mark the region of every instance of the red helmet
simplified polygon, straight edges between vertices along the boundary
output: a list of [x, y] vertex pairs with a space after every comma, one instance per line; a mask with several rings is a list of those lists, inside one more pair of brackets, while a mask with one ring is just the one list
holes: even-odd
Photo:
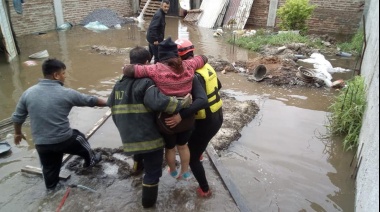
[[186, 54], [191, 51], [194, 51], [194, 46], [190, 40], [184, 39], [178, 39], [174, 42], [177, 44], [178, 52], [179, 56], [182, 56]]

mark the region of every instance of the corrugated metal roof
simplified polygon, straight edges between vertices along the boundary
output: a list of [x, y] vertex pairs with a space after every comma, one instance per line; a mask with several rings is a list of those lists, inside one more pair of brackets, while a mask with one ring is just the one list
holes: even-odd
[[239, 7], [235, 17], [237, 21], [237, 29], [243, 29], [250, 15], [250, 13], [252, 6], [254, 0], [242, 0]]
[[198, 22], [198, 26], [199, 26], [207, 28], [213, 28], [218, 19], [218, 18], [221, 14], [228, 0], [203, 0], [200, 8], [203, 12]]
[[233, 18], [235, 23], [234, 28], [237, 29], [243, 29], [250, 15], [250, 13], [252, 6], [254, 0], [231, 0], [231, 2], [228, 10], [226, 16], [225, 20], [223, 24], [224, 27], [228, 27], [228, 24]]
[[226, 13], [230, 0], [227, 0], [224, 5], [221, 12], [218, 17], [216, 22], [214, 26], [214, 28], [221, 27], [223, 24], [222, 23], [224, 19]]

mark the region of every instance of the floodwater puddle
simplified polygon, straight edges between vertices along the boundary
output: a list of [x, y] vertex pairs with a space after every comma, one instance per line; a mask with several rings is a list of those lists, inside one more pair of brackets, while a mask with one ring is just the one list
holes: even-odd
[[[324, 88], [309, 88], [269, 86], [264, 83], [248, 81], [244, 74], [230, 72], [224, 74], [217, 72], [223, 86], [222, 91], [240, 102], [253, 101], [259, 108], [246, 123], [241, 124], [232, 142], [224, 148], [220, 149], [220, 162], [226, 169], [231, 180], [242, 195], [243, 200], [252, 211], [353, 211], [355, 193], [354, 180], [350, 178], [352, 170], [349, 164], [353, 156], [353, 152], [344, 152], [339, 139], [325, 139], [328, 108], [336, 95], [336, 91]], [[67, 67], [67, 86], [85, 93], [94, 94], [106, 99], [115, 81], [121, 74], [121, 68], [128, 56], [127, 54], [109, 55], [96, 53], [90, 48], [95, 45], [122, 48], [132, 48], [137, 45], [146, 46], [145, 32], [141, 31], [134, 25], [127, 25], [118, 30], [113, 29], [96, 34], [78, 25], [67, 31], [50, 31], [43, 35], [30, 35], [17, 38], [22, 54], [10, 64], [0, 60], [0, 120], [10, 117], [23, 91], [35, 84], [40, 77], [42, 60], [36, 60], [37, 66], [26, 66], [22, 63], [30, 60], [27, 56], [42, 49], [47, 49], [52, 57], [63, 60]], [[69, 211], [87, 210], [102, 211], [141, 211], [141, 185], [133, 186], [132, 181], [140, 182], [138, 176], [130, 176], [131, 159], [117, 152], [110, 154], [103, 153], [108, 157], [121, 162], [113, 163], [105, 158], [101, 165], [92, 170], [93, 177], [77, 174], [74, 169], [68, 183], [81, 183], [99, 191], [97, 195], [90, 195], [84, 190], [73, 189], [62, 210]], [[3, 194], [0, 198], [0, 208], [5, 211], [50, 211], [55, 210], [64, 194], [65, 190], [59, 190], [50, 198], [44, 197], [44, 186], [41, 176], [24, 174], [17, 171], [26, 165], [39, 166], [38, 156], [34, 149], [30, 133], [26, 130], [27, 141], [23, 141], [22, 145], [30, 148], [17, 148], [17, 153], [0, 159], [0, 173], [4, 180], [0, 181], [0, 188]], [[205, 160], [206, 173], [214, 193], [211, 199], [204, 200], [197, 197], [195, 191], [197, 187], [195, 180], [186, 183], [173, 181], [163, 168], [156, 211], [239, 211], [210, 160]], [[176, 18], [167, 18], [166, 36], [179, 37], [179, 31], [187, 27], [188, 34], [181, 31], [181, 35], [189, 36], [194, 45], [196, 54], [203, 54], [231, 62], [255, 58], [257, 54], [227, 44], [222, 37], [215, 38], [212, 30], [189, 25]], [[122, 145], [118, 133], [110, 118], [90, 139], [91, 147], [116, 149]], [[105, 109], [75, 108], [70, 117], [73, 126], [86, 133], [104, 115]], [[348, 68], [354, 62], [333, 57], [334, 66]], [[123, 163], [126, 171], [117, 173]], [[348, 79], [348, 75], [336, 74], [340, 78]]]

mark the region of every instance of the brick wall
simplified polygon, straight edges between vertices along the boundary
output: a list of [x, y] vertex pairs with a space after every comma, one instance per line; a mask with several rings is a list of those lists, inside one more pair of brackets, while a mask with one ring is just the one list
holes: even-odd
[[[358, 28], [361, 20], [365, 0], [310, 0], [310, 4], [317, 5], [317, 7], [314, 11], [313, 15], [308, 22], [309, 32], [314, 33], [325, 33], [348, 34], [354, 34]], [[255, 0], [252, 7], [250, 16], [247, 22], [246, 27], [266, 27], [267, 21], [268, 12], [270, 0]], [[285, 4], [286, 0], [279, 0], [278, 8]], [[277, 17], [276, 22], [276, 27], [278, 27], [279, 20]]]
[[96, 9], [108, 8], [114, 11], [120, 16], [131, 16], [133, 12], [132, 4], [132, 0], [62, 0], [62, 4], [64, 16], [64, 20], [71, 23], [75, 24], [79, 24], [83, 18]]
[[[312, 17], [308, 22], [309, 30], [311, 32], [340, 33], [338, 34], [354, 34], [359, 26], [361, 19], [364, 0], [310, 0], [310, 3], [318, 6], [315, 11]], [[22, 15], [17, 14], [13, 7], [12, 1], [9, 0], [11, 20], [16, 36], [41, 32], [55, 29], [56, 25], [54, 11], [53, 0], [29, 0], [24, 2]], [[121, 16], [132, 16], [132, 0], [62, 0], [62, 4], [64, 17], [64, 21], [77, 24], [94, 9], [109, 8], [113, 10]], [[247, 21], [246, 27], [266, 27], [269, 6], [270, 0], [254, 0], [250, 16]], [[279, 0], [279, 7], [284, 4], [286, 0]], [[276, 23], [280, 22], [277, 18]]]
[[[11, 20], [15, 34], [18, 36], [52, 30], [56, 29], [56, 24], [54, 10], [54, 5], [53, 0], [30, 0], [24, 2], [23, 9], [23, 14], [17, 14], [14, 9], [12, 1], [9, 1]], [[63, 14], [65, 22], [69, 22], [75, 25], [80, 23], [80, 21], [90, 13], [96, 9], [108, 8], [113, 10], [120, 16], [132, 16], [132, 0], [62, 0]]]
[[16, 36], [44, 31], [56, 28], [55, 27], [55, 21], [53, 5], [53, 0], [36, 0], [32, 1], [27, 1], [23, 6], [23, 14], [17, 14], [14, 9], [12, 1], [9, 1], [11, 22]]

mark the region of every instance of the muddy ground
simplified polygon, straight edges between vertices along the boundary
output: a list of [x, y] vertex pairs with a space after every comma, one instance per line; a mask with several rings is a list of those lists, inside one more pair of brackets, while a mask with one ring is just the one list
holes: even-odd
[[[142, 175], [137, 174], [132, 172], [132, 167], [133, 161], [131, 157], [125, 155], [121, 148], [96, 148], [95, 151], [101, 153], [102, 157], [102, 161], [95, 166], [89, 169], [83, 168], [83, 159], [76, 156], [72, 157], [64, 166], [64, 170], [69, 172], [71, 175], [70, 179], [66, 181], [61, 181], [62, 185], [48, 197], [42, 200], [39, 209], [43, 211], [55, 209], [57, 205], [57, 200], [64, 198], [64, 193], [73, 182], [76, 184], [84, 185], [89, 189], [76, 187], [71, 189], [70, 194], [62, 206], [62, 211], [74, 211], [80, 209], [84, 211], [118, 211], [128, 209], [128, 211], [141, 211], [141, 193]], [[226, 150], [232, 142], [238, 140], [241, 136], [240, 132], [247, 124], [251, 122], [259, 111], [258, 105], [253, 101], [239, 101], [221, 91], [221, 97], [223, 101], [223, 107], [224, 121], [222, 127], [212, 140], [211, 143], [217, 154], [221, 154], [223, 150]], [[177, 211], [205, 211], [210, 209], [208, 205], [203, 205], [201, 199], [195, 197], [196, 193], [194, 192], [197, 184], [194, 178], [189, 182], [180, 182], [170, 178], [166, 172], [166, 165], [164, 161], [163, 167], [163, 176], [161, 179], [159, 197], [157, 204], [154, 210], [166, 210], [170, 208]], [[220, 201], [220, 203], [212, 204], [212, 207], [221, 207], [210, 210], [218, 211], [224, 210], [233, 211], [238, 211], [234, 203], [213, 166], [207, 154], [205, 152], [203, 162], [205, 166], [207, 175], [209, 179], [211, 188], [218, 191], [210, 201]], [[94, 46], [90, 49], [97, 53], [106, 55], [125, 54], [127, 55], [130, 49], [121, 49], [110, 47], [98, 46]], [[177, 163], [179, 166], [179, 158], [177, 155]], [[186, 204], [182, 201], [188, 201]]]
[[[44, 193], [33, 194], [43, 188], [42, 179], [37, 178], [32, 174], [23, 173], [23, 175], [32, 179], [36, 179], [36, 183], [31, 188], [25, 195], [34, 195], [39, 200], [28, 206], [33, 211], [51, 211], [56, 210], [58, 206], [62, 204], [62, 211], [124, 211], [127, 207], [129, 211], [141, 211], [141, 185], [142, 181], [141, 176], [131, 172], [133, 161], [131, 157], [125, 155], [121, 148], [96, 148], [95, 152], [101, 152], [102, 156], [102, 161], [94, 167], [87, 169], [83, 168], [83, 161], [81, 158], [74, 156], [64, 165], [63, 170], [70, 174], [69, 180], [61, 180], [59, 185], [56, 190]], [[218, 154], [222, 154], [222, 151], [227, 149], [232, 142], [239, 139], [241, 130], [254, 119], [259, 110], [258, 105], [253, 101], [238, 101], [233, 97], [229, 97], [226, 93], [221, 93], [223, 104], [224, 122], [221, 129], [212, 140], [211, 144]], [[205, 211], [210, 210], [210, 206], [203, 204], [202, 198], [196, 198], [196, 192], [197, 184], [195, 178], [188, 182], [177, 182], [169, 176], [166, 171], [166, 164], [163, 164], [163, 174], [159, 198], [155, 210], [162, 211], [169, 209], [181, 211]], [[209, 180], [211, 188], [216, 191], [212, 198], [211, 210], [216, 211], [226, 210], [231, 211], [238, 211], [234, 202], [228, 192], [225, 188], [221, 179], [205, 152], [205, 159], [204, 163]], [[129, 49], [121, 49], [105, 47], [101, 50], [92, 47], [93, 51], [106, 55], [123, 54], [128, 54]], [[84, 188], [74, 187], [69, 189], [69, 185], [85, 185], [88, 189]], [[65, 199], [65, 193], [70, 190], [69, 196]], [[118, 136], [117, 131], [113, 135]], [[13, 207], [11, 203], [8, 207]], [[189, 201], [184, 204], [183, 201]]]
[[[102, 153], [102, 161], [91, 169], [82, 169], [83, 159], [74, 157], [66, 163], [63, 169], [71, 174], [69, 180], [61, 180], [61, 186], [54, 191], [45, 193], [41, 193], [44, 189], [42, 178], [37, 177], [33, 174], [22, 173], [21, 177], [29, 179], [28, 188], [19, 186], [20, 190], [12, 193], [19, 193], [23, 195], [2, 208], [11, 211], [21, 211], [13, 209], [25, 208], [29, 211], [55, 211], [60, 204], [63, 211], [142, 211], [141, 202], [141, 190], [142, 176], [131, 172], [132, 159], [124, 154], [121, 148], [96, 148], [95, 151]], [[297, 76], [298, 68], [297, 59], [294, 54], [308, 55], [319, 50], [308, 48], [302, 44], [292, 44], [283, 49], [276, 47], [267, 47], [258, 58], [247, 61], [225, 61], [209, 57], [209, 62], [220, 75], [229, 72], [243, 74], [253, 83], [262, 83], [272, 86], [279, 86], [292, 87], [296, 86], [307, 87], [320, 87], [324, 84], [305, 82]], [[198, 186], [194, 178], [191, 182], [176, 181], [167, 175], [165, 163], [163, 165], [163, 175], [160, 182], [158, 203], [153, 211], [239, 211], [208, 156], [204, 154], [205, 159], [203, 163], [206, 169], [206, 174], [209, 180], [211, 188], [215, 192], [211, 199], [205, 200], [197, 197], [195, 191]], [[244, 127], [254, 119], [260, 109], [254, 101], [238, 101], [234, 98], [222, 93], [224, 121], [221, 129], [213, 139], [211, 143], [215, 150], [220, 155], [235, 141], [241, 137], [240, 133]], [[130, 48], [121, 48], [102, 46], [93, 46], [89, 49], [95, 54], [101, 54], [105, 56], [122, 55], [128, 56]], [[265, 65], [267, 71], [266, 76], [262, 81], [256, 82], [252, 77], [253, 70], [259, 65]], [[71, 184], [87, 186], [83, 188], [76, 187], [71, 188], [69, 196], [64, 200], [65, 194]], [[11, 190], [12, 186], [18, 185], [20, 181], [16, 178], [7, 185], [6, 189]]]
[[[223, 108], [224, 120], [221, 128], [219, 131], [210, 142], [217, 153], [227, 149], [232, 142], [238, 140], [241, 136], [240, 132], [244, 126], [251, 122], [259, 111], [258, 105], [253, 101], [239, 101], [234, 98], [229, 96], [222, 92], [221, 97], [223, 101]], [[103, 148], [98, 148], [94, 151], [101, 152], [102, 156], [102, 163], [111, 163], [118, 166], [118, 175], [122, 180], [134, 174], [131, 171], [131, 164], [130, 157], [124, 155], [121, 147], [117, 149]], [[67, 164], [66, 168], [72, 171], [79, 175], [102, 175], [101, 170], [98, 174], [99, 170], [94, 172], [95, 169], [88, 172], [90, 170], [82, 168], [83, 164], [82, 159], [75, 157], [76, 158]], [[167, 164], [163, 164], [164, 167]]]
[[[267, 48], [265, 52], [268, 53], [249, 61], [238, 61], [234, 62], [218, 60], [209, 56], [209, 63], [214, 67], [216, 71], [222, 74], [229, 72], [241, 73], [246, 74], [248, 80], [254, 83], [264, 83], [275, 86], [297, 86], [318, 87], [323, 86], [317, 83], [307, 83], [297, 77], [298, 67], [294, 54], [302, 52], [302, 54], [316, 52], [307, 48], [302, 44], [293, 44], [279, 51], [278, 48]], [[81, 184], [85, 185], [98, 191], [102, 191], [110, 196], [115, 196], [115, 193], [121, 192], [119, 188], [126, 184], [132, 186], [126, 190], [137, 190], [134, 192], [141, 192], [141, 177], [132, 172], [132, 159], [124, 154], [121, 148], [114, 149], [106, 148], [98, 148], [94, 151], [101, 152], [103, 160], [93, 168], [89, 169], [82, 168], [83, 160], [78, 157], [74, 157], [66, 164], [65, 168], [71, 172], [73, 178]], [[239, 139], [241, 130], [252, 121], [260, 109], [256, 103], [252, 101], [238, 101], [234, 98], [222, 93], [224, 122], [216, 136], [212, 139], [211, 143], [213, 147], [219, 155], [230, 146], [231, 143]], [[118, 204], [107, 203], [107, 198], [105, 194], [97, 193], [86, 190], [90, 195], [86, 198], [72, 193], [70, 197], [81, 201], [69, 201], [64, 205], [63, 210], [68, 211], [83, 208], [84, 211], [105, 211], [114, 210], [121, 206]], [[90, 51], [108, 56], [117, 55], [117, 54], [128, 55], [130, 49], [120, 49], [115, 47], [97, 46], [92, 46]], [[259, 65], [265, 65], [267, 70], [266, 76], [262, 81], [258, 82], [252, 79], [253, 70]], [[126, 200], [126, 205], [132, 206], [132, 211], [141, 209], [139, 198], [141, 197], [141, 193], [135, 193], [131, 199]], [[47, 205], [42, 208], [47, 209], [52, 207], [52, 205]], [[158, 203], [158, 208], [163, 208], [162, 203]], [[166, 165], [164, 163], [162, 168], [164, 174]], [[181, 195], [177, 198], [184, 199]], [[63, 193], [61, 188], [59, 195]], [[230, 203], [234, 203], [229, 199]]]
[[[105, 143], [94, 150], [101, 153], [103, 160], [92, 168], [83, 168], [83, 159], [76, 156], [71, 157], [63, 166], [62, 173], [70, 174], [68, 179], [60, 179], [60, 183], [54, 191], [46, 191], [42, 177], [26, 172], [16, 172], [16, 176], [4, 179], [8, 182], [1, 187], [10, 194], [0, 198], [1, 211], [60, 211], [99, 211], [142, 211], [141, 200], [142, 174], [137, 174], [132, 172], [133, 161], [131, 157], [124, 154], [118, 142], [111, 148], [104, 148], [110, 144]], [[162, 166], [163, 174], [160, 179], [158, 200], [156, 206], [149, 211], [239, 211], [235, 203], [214, 166], [207, 153], [204, 153], [203, 163], [210, 187], [214, 193], [209, 199], [199, 198], [196, 193], [198, 185], [194, 177], [188, 181], [174, 179], [167, 173], [166, 164]], [[217, 153], [222, 154], [224, 150], [228, 148], [230, 144], [240, 138], [242, 129], [253, 120], [260, 109], [254, 101], [239, 101], [221, 92], [223, 102], [224, 122], [221, 129], [211, 142]], [[101, 127], [90, 139], [96, 139], [106, 131], [110, 143], [120, 139], [117, 130], [110, 118]]]
[[[313, 49], [302, 43], [292, 43], [282, 47], [278, 47], [268, 46], [264, 47], [259, 56], [247, 61], [227, 61], [209, 58], [209, 63], [213, 66], [215, 70], [224, 74], [231, 72], [240, 73], [246, 76], [248, 81], [255, 83], [264, 83], [269, 86], [296, 87], [310, 87], [319, 88], [325, 86], [325, 83], [321, 80], [314, 78], [310, 80], [303, 78], [298, 69], [300, 66], [297, 62], [298, 60], [308, 58], [313, 53], [320, 53], [320, 49]], [[336, 46], [332, 45], [336, 42], [332, 38], [327, 36], [328, 37], [322, 37], [325, 39], [324, 44], [326, 45], [326, 49], [324, 49], [324, 53], [329, 54], [334, 54], [336, 51]], [[264, 77], [258, 80], [254, 75], [255, 71], [259, 66], [265, 66], [266, 73]]]
[[[300, 59], [308, 58], [313, 53], [320, 52], [320, 49], [309, 48], [306, 44], [300, 43], [292, 43], [282, 47], [278, 47], [268, 46], [264, 47], [259, 56], [253, 59], [246, 61], [228, 61], [214, 58], [213, 56], [208, 56], [210, 65], [218, 72], [225, 74], [229, 72], [240, 73], [246, 76], [248, 81], [255, 83], [264, 83], [270, 86], [295, 87], [310, 87], [319, 88], [326, 85], [323, 81], [316, 78], [312, 80], [307, 80], [300, 75], [298, 68], [301, 66], [296, 62]], [[124, 55], [128, 55], [131, 48], [120, 48], [104, 46], [99, 46], [93, 45], [90, 51], [105, 55], [115, 55], [119, 54]], [[335, 45], [336, 41], [328, 35], [319, 37], [324, 41], [322, 41], [325, 46], [324, 53], [330, 54], [334, 54], [338, 51]], [[258, 80], [254, 77], [255, 69], [259, 66], [264, 66], [266, 74], [262, 79]]]

